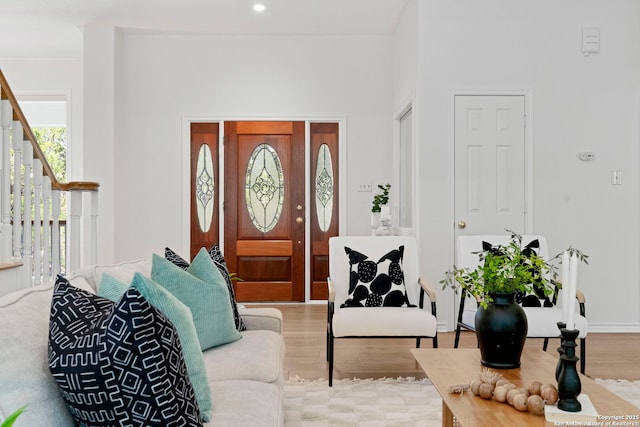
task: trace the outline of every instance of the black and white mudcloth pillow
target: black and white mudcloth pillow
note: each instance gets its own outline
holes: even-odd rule
[[[226,262],[218,244],[214,244],[208,252],[212,260],[224,278],[228,288],[233,310],[235,324],[238,331],[242,331],[246,330],[246,327],[241,316],[238,313],[234,288],[232,283],[231,278]]]
[[[238,331],[243,331],[247,329],[238,311],[236,302],[235,293],[226,262],[220,250],[219,245],[215,244],[208,252],[212,260],[218,269],[225,281],[228,289],[233,313],[235,326]],[[191,264],[185,260],[171,249],[167,247],[165,249],[165,259],[186,271]]]
[[[194,391],[188,377],[177,332],[169,320],[146,301],[135,288],[129,288],[120,300],[116,303],[73,287],[64,277],[59,276],[54,289],[51,309],[49,339],[49,368],[75,421],[81,426],[96,427],[123,425],[134,426],[202,426],[200,413],[195,400]]]
[[[173,250],[167,247],[165,247],[165,259],[166,259],[175,265],[185,270],[189,267],[190,263],[185,260]]]
[[[398,249],[394,249],[381,257],[378,261],[370,260],[368,256],[345,246],[345,251],[349,259],[350,268],[349,289],[349,297],[340,307],[392,307],[412,306],[408,300],[404,283],[404,276],[402,265],[404,246],[400,246]]]
[[[516,302],[524,307],[553,307],[554,305],[548,296],[544,296],[543,284],[534,283],[534,288],[535,294],[526,295],[521,292],[516,292]],[[528,256],[533,255],[537,255],[540,245],[538,239],[534,239],[525,245],[522,249],[522,253]],[[490,242],[482,241],[483,251],[499,254],[502,249],[502,245],[492,245]]]

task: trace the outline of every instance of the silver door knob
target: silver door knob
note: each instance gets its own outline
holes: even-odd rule
[[[466,222],[462,220],[458,221],[457,225],[459,229],[463,229],[466,228]]]

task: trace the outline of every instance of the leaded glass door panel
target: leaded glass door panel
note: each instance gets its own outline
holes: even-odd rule
[[[234,272],[243,280],[235,283],[236,298],[240,301],[304,301],[305,224],[304,163],[304,122],[225,122],[225,255],[230,271]]]
[[[191,186],[191,218],[190,251],[191,259],[195,256],[200,248],[204,247],[208,249],[214,244],[219,242],[218,224],[219,220],[218,196],[219,192],[218,177],[219,166],[218,155],[218,145],[219,123],[191,123],[191,170],[190,174]]]
[[[310,123],[310,148],[311,158],[309,169],[311,179],[310,236],[311,241],[310,268],[311,285],[310,290],[310,300],[325,300],[328,296],[327,278],[329,273],[328,268],[328,241],[330,237],[338,235],[338,135],[338,123]]]

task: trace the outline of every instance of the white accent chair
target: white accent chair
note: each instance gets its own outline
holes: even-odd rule
[[[556,323],[563,320],[562,297],[561,283],[556,281],[556,290],[550,297],[553,307],[523,307],[527,317],[528,329],[527,338],[544,338],[543,349],[545,352],[550,338],[560,338],[560,333]],[[506,245],[511,239],[511,235],[470,235],[468,236],[459,236],[456,249],[456,267],[474,269],[478,264],[479,260],[478,253],[483,250],[483,242],[487,242],[493,245]],[[475,332],[475,316],[479,302],[462,289],[460,299],[454,345],[454,349],[458,347],[461,329],[466,329]],[[579,311],[575,317],[575,326],[580,332],[579,336],[580,342],[580,367],[581,373],[585,373],[586,338],[588,330],[588,323],[585,316],[585,297],[578,289],[576,297],[578,303]],[[526,235],[521,237],[523,247],[538,239],[539,247],[536,251],[539,257],[549,260],[548,246],[544,236]]]
[[[334,357],[334,339],[339,338],[416,338],[416,347],[420,347],[420,338],[432,338],[433,348],[437,347],[436,294],[433,288],[419,278],[419,268],[416,238],[408,236],[338,236],[329,239],[329,271],[328,284],[329,288],[327,330],[327,359],[329,363],[329,386],[332,386]],[[416,307],[340,307],[349,297],[350,269],[349,258],[345,251],[345,246],[368,256],[370,260],[377,261],[391,250],[397,249],[404,244],[404,252],[402,266],[406,291],[409,302]],[[430,303],[430,310],[425,307],[424,294],[428,296]]]

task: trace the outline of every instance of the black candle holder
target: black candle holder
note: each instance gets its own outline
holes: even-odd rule
[[[557,349],[559,356],[558,362],[556,368],[555,377],[556,381],[558,381],[562,367],[563,366],[561,357],[564,355],[564,350],[563,346],[564,342],[564,339],[561,334],[560,347],[557,348]],[[557,325],[560,331],[561,331],[566,328],[566,323],[561,321],[560,320],[557,324]]]
[[[562,364],[558,379],[558,388],[559,400],[557,406],[561,410],[569,412],[581,412],[582,406],[577,398],[581,391],[581,382],[576,367],[578,359],[575,355],[576,339],[579,334],[579,330],[569,330],[564,328],[560,329],[563,340],[562,346],[564,354],[560,358]]]

